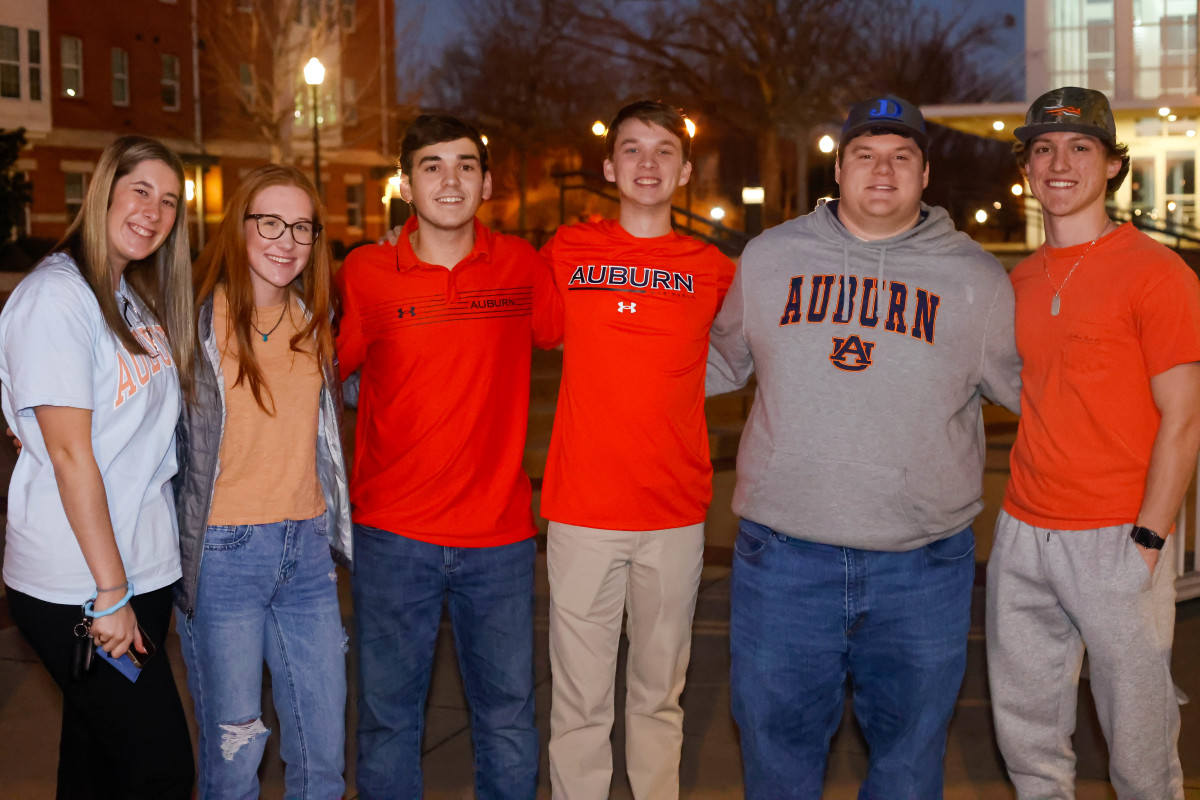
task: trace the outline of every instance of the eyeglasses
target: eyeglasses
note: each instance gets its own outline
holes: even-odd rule
[[[255,219],[259,235],[268,240],[276,240],[282,237],[285,231],[290,229],[292,237],[298,245],[312,245],[323,230],[323,226],[304,220],[289,224],[275,214],[247,214],[243,220]]]

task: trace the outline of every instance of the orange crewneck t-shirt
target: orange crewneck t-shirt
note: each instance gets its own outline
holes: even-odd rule
[[[226,410],[220,449],[220,468],[214,488],[209,525],[261,524],[286,520],[310,519],[324,512],[326,504],[315,466],[322,379],[311,340],[298,352],[291,350],[290,340],[305,323],[304,310],[289,292],[286,305],[258,308],[256,324],[264,332],[277,325],[264,342],[257,336],[251,341],[264,379],[263,396],[271,415],[256,403],[247,381],[235,386],[238,372],[237,342],[228,329],[228,309],[225,291],[219,286],[214,294],[213,325],[221,361]]]
[[[476,220],[474,250],[452,269],[419,262],[409,243],[418,220],[409,219],[396,246],[365,246],[352,251],[335,278],[344,304],[336,343],[342,378],[362,367],[351,491],[354,521],[435,545],[476,547],[508,544],[534,535],[530,482],[522,467],[527,427],[532,346],[552,347],[562,339],[562,304],[547,265],[525,240],[488,231]]]
[[[564,367],[553,433],[543,484],[541,515],[565,524],[616,530],[654,530],[703,523],[711,498],[712,471],[704,410],[704,383],[709,330],[733,277],[734,264],[714,247],[675,233],[653,238],[635,238],[612,219],[561,228],[542,251],[552,265],[564,302]]]
[[[1041,248],[1014,268],[1011,277],[1016,297],[1016,340],[1022,362],[1021,419],[1011,457],[1011,476],[1003,506],[1010,515],[1033,526],[1058,530],[1084,530],[1135,522],[1142,502],[1150,456],[1161,418],[1151,392],[1150,379],[1176,365],[1200,360],[1200,281],[1176,254],[1126,223],[1091,246],[1087,243],[1065,248]],[[1056,286],[1061,287],[1059,315],[1050,313]]]

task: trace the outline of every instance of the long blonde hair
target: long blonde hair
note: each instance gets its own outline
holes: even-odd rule
[[[195,271],[195,295],[199,304],[212,294],[218,284],[223,284],[227,298],[229,323],[237,342],[238,370],[235,386],[246,381],[257,403],[268,414],[273,413],[262,396],[265,388],[262,371],[253,348],[252,321],[255,306],[245,232],[245,218],[255,197],[264,189],[273,186],[290,186],[302,189],[312,202],[314,227],[318,231],[325,211],[313,185],[303,173],[290,166],[270,164],[258,167],[247,175],[229,201],[220,227],[197,261]],[[290,291],[301,299],[310,315],[307,322],[290,341],[291,351],[302,352],[305,341],[312,340],[319,367],[326,371],[332,370],[334,350],[331,316],[334,302],[332,292],[332,257],[327,239],[319,232],[310,251],[307,263],[290,287]]]
[[[55,250],[69,253],[97,299],[106,324],[128,351],[151,355],[146,347],[134,337],[119,309],[114,290],[107,220],[115,183],[145,161],[156,160],[168,166],[175,173],[182,191],[184,183],[183,165],[177,155],[158,140],[138,135],[126,135],[115,140],[102,153],[79,212]],[[171,229],[164,243],[148,257],[128,264],[122,274],[165,329],[181,386],[188,397],[192,391],[195,323],[186,204],[179,203]]]

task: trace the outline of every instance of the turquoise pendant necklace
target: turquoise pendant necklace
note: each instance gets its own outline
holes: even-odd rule
[[[287,311],[289,302],[285,301],[279,318],[273,327],[269,330],[265,332],[261,331],[252,321],[251,324],[252,328],[262,337],[262,342],[267,342],[270,334],[274,333],[281,323],[283,318]]]

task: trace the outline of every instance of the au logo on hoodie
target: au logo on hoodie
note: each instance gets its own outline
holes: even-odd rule
[[[833,351],[829,357],[830,362],[839,369],[846,371],[863,371],[872,365],[871,355],[876,342],[864,342],[857,334],[847,337],[833,337]]]

